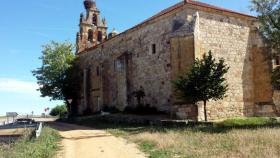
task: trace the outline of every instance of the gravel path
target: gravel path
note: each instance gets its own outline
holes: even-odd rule
[[[115,137],[106,132],[101,130],[97,130],[90,128],[62,123],[58,123],[54,122],[55,123],[50,123],[50,126],[59,131],[59,132],[63,139],[62,138],[61,146],[62,148],[57,157],[60,158],[145,158],[145,155],[138,150],[135,144],[128,143],[125,139]]]

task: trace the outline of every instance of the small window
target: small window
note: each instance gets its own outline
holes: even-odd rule
[[[95,25],[97,25],[97,18],[96,14],[93,14],[92,23]]]
[[[276,56],[275,60],[275,64],[278,65],[280,65],[280,60],[279,59],[280,57],[278,56]]]
[[[152,54],[155,54],[156,52],[156,44],[152,44]]]
[[[98,42],[102,42],[102,32],[100,31],[98,31]]]
[[[276,56],[274,59],[275,63],[275,65],[280,65],[280,56]]]
[[[100,74],[100,69],[98,65],[96,68],[96,75],[99,76]]]
[[[93,41],[93,32],[90,28],[90,30],[88,30],[88,41]]]
[[[124,64],[122,60],[120,59],[116,59],[114,62],[114,68],[115,72],[122,72],[124,69]]]

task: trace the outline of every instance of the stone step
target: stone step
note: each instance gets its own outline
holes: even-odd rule
[[[276,106],[273,104],[266,104],[262,105],[256,105],[255,108],[255,116],[266,117],[275,117],[279,116],[278,113],[277,109],[276,111]]]

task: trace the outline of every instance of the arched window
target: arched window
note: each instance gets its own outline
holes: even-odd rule
[[[92,20],[92,24],[97,25],[97,18],[96,14],[93,14]]]
[[[102,42],[102,32],[100,31],[98,31],[98,39],[97,37],[98,42]]]
[[[93,41],[93,32],[90,28],[88,31],[88,41]]]

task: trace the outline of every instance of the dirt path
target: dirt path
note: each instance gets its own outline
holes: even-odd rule
[[[60,158],[145,158],[144,154],[140,152],[137,148],[135,144],[130,144],[125,140],[121,138],[117,138],[102,130],[97,130],[90,128],[62,123],[51,123],[50,126],[58,130],[62,137],[63,138],[61,144],[62,148],[57,157]]]

